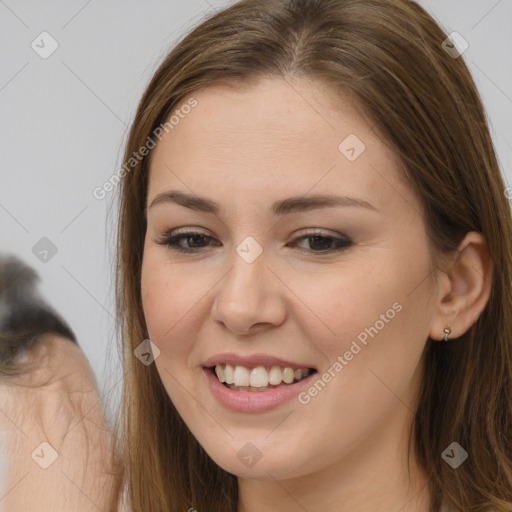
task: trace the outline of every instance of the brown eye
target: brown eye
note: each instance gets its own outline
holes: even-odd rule
[[[339,252],[353,245],[352,241],[346,238],[340,238],[327,235],[319,234],[316,232],[311,234],[307,234],[297,238],[293,242],[295,245],[297,241],[304,240],[309,241],[309,249],[304,249],[314,253],[326,253]]]
[[[206,240],[212,240],[214,239],[200,232],[191,231],[175,234],[169,233],[157,240],[158,244],[166,246],[175,251],[186,253],[196,253],[208,245],[203,243]],[[185,242],[188,246],[183,246],[181,242]]]

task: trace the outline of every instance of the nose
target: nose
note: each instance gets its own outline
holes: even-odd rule
[[[264,251],[252,264],[246,261],[235,252],[232,260],[233,264],[220,284],[212,305],[211,315],[213,320],[236,335],[248,335],[266,329],[279,326],[284,322],[286,315],[285,303],[282,296],[283,285],[273,269],[268,267]]]

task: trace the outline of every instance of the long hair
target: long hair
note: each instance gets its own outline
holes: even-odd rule
[[[424,379],[411,435],[417,460],[429,477],[431,512],[438,512],[442,501],[455,510],[477,512],[487,510],[512,511],[512,219],[482,102],[463,57],[456,58],[445,51],[447,35],[424,9],[411,0],[242,0],[204,19],[175,45],[153,76],[139,104],[128,138],[124,158],[127,163],[119,187],[120,193],[117,242],[116,303],[125,377],[116,445],[125,465],[126,492],[134,512],[182,511],[191,508],[212,512],[237,511],[237,478],[215,464],[190,433],[166,393],[154,364],[145,366],[134,355],[135,348],[148,337],[141,301],[141,267],[146,226],[144,213],[151,151],[142,158],[135,158],[182,103],[190,101],[194,92],[218,81],[250,86],[263,77],[287,78],[300,77],[317,80],[350,97],[373,120],[375,130],[401,159],[403,177],[420,199],[424,208],[426,230],[436,259],[454,251],[466,233],[473,230],[485,235],[495,267],[490,298],[479,318],[465,334],[445,345],[427,340],[424,357]],[[469,458],[454,471],[440,455],[455,440],[469,452]]]

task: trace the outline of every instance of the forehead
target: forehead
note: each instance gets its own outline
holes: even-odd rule
[[[377,133],[372,130],[372,124],[349,98],[335,93],[322,83],[304,80],[263,79],[250,86],[238,86],[222,83],[209,86],[193,93],[197,105],[185,115],[181,114],[179,123],[164,136],[153,151],[151,160],[148,199],[168,188],[177,188],[202,195],[215,195],[219,201],[234,202],[238,196],[243,201],[262,192],[266,197],[278,199],[286,195],[337,192],[347,194],[366,195],[377,208],[385,210],[396,195],[412,195],[399,178],[399,161],[393,151],[384,144]]]

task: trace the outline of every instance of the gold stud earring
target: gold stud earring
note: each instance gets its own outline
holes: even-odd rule
[[[444,342],[448,342],[449,338],[449,334],[451,333],[451,329],[449,327],[445,327],[444,330],[444,336],[443,340]]]

